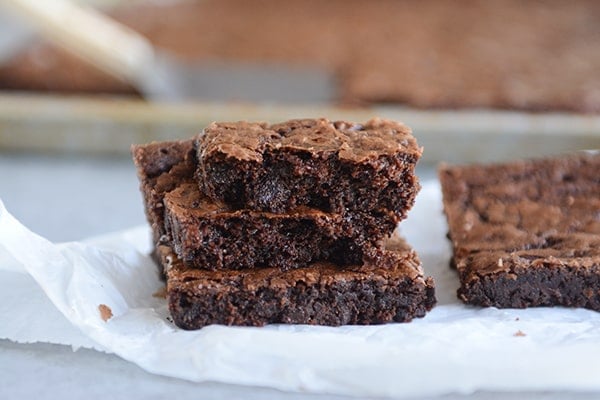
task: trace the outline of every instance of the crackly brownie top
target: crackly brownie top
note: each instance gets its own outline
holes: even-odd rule
[[[493,165],[442,166],[439,173],[444,196],[444,204],[457,261],[467,260],[467,269],[480,274],[508,271],[524,266],[535,267],[545,265],[600,266],[600,153],[582,153],[566,156]]]
[[[326,155],[337,152],[339,158],[357,162],[377,158],[383,154],[390,155],[400,152],[407,153],[420,157],[421,151],[409,128],[401,123],[382,119],[372,119],[363,124],[340,121],[330,121],[324,118],[319,119],[298,119],[272,125],[266,123],[238,122],[227,123],[223,122],[210,124],[203,132],[199,144],[200,152],[204,155],[216,152],[222,153],[229,157],[247,161],[261,161],[263,153],[269,149],[284,149],[297,150]]]
[[[302,283],[308,286],[317,285],[327,285],[339,282],[367,279],[371,281],[378,280],[381,285],[386,285],[391,279],[393,284],[405,279],[424,284],[423,270],[417,255],[402,239],[396,237],[388,241],[387,250],[382,250],[382,255],[376,265],[369,265],[345,267],[337,266],[328,262],[316,262],[304,268],[282,271],[278,268],[266,268],[248,271],[244,270],[224,270],[214,271],[202,270],[186,267],[168,245],[161,245],[156,247],[167,272],[169,289],[176,287],[184,290],[193,291],[201,288],[218,290],[223,293],[233,290],[245,290],[254,291],[262,287],[268,287],[276,289],[284,289]]]

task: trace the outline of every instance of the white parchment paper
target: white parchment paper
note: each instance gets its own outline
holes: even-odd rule
[[[348,326],[336,328],[292,325],[273,325],[261,328],[210,326],[194,332],[180,330],[169,322],[165,299],[153,296],[162,286],[156,267],[148,256],[149,231],[142,227],[82,242],[54,244],[26,229],[0,203],[0,311],[3,321],[0,325],[0,337],[20,342],[49,342],[96,349],[114,353],[154,373],[195,381],[212,381],[279,388],[284,390],[369,396],[409,397],[479,390],[560,390],[579,391],[600,390],[600,313],[581,309],[543,308],[524,310],[467,307],[459,303],[455,295],[458,284],[456,273],[448,268],[449,250],[445,237],[446,227],[441,210],[441,197],[438,182],[426,182],[409,219],[401,224],[401,232],[419,252],[427,273],[434,276],[439,304],[425,317],[409,323],[362,327]],[[114,316],[105,323],[99,312],[99,305],[109,306]]]

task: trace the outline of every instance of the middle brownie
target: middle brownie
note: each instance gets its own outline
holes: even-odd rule
[[[176,255],[188,266],[211,270],[277,267],[283,270],[302,267],[316,261],[329,261],[342,265],[361,264],[364,260],[375,258],[382,240],[390,236],[395,227],[394,219],[384,215],[348,212],[343,215],[324,212],[306,207],[299,207],[285,214],[235,209],[210,199],[200,192],[197,184],[189,182],[181,185],[164,196],[166,233],[170,236]]]

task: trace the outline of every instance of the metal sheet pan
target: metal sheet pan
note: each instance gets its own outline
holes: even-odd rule
[[[475,162],[505,160],[554,154],[576,150],[600,148],[600,115],[587,115],[560,113],[532,113],[486,110],[419,110],[396,106],[375,106],[368,108],[341,108],[329,105],[298,105],[215,103],[158,104],[135,99],[100,97],[68,97],[52,95],[30,95],[18,93],[0,93],[0,150],[8,151],[62,152],[105,155],[123,155],[129,152],[129,144],[190,137],[212,121],[231,121],[244,120],[273,122],[287,119],[324,116],[333,119],[345,119],[353,121],[363,121],[376,116],[403,121],[412,128],[419,142],[425,148],[423,160],[430,163],[446,162]]]

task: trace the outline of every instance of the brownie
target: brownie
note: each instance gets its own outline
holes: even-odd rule
[[[179,186],[164,196],[166,234],[171,238],[175,252],[187,266],[214,269],[239,269],[269,267],[285,269],[302,267],[314,261],[327,260],[343,265],[360,263],[368,257],[373,257],[382,240],[390,236],[396,226],[390,220],[384,221],[379,217],[363,213],[333,214],[302,206],[284,214],[230,208],[222,203],[214,202],[201,193],[196,183],[186,183]]]
[[[283,271],[279,268],[214,271],[188,268],[179,260],[168,245],[159,245],[157,250],[167,274],[167,295],[170,312],[175,324],[184,329],[197,329],[210,324],[260,326],[271,323],[315,324],[336,326],[350,324],[379,324],[389,322],[404,322],[423,315],[435,305],[434,286],[432,278],[425,278],[417,255],[402,240],[397,240],[382,252],[378,265],[366,265],[343,268],[329,263],[317,262],[305,268]]]
[[[316,260],[328,260],[342,265],[359,263],[368,257],[373,258],[382,239],[389,237],[395,228],[395,217],[391,214],[350,212],[344,215],[328,213],[302,206],[287,214],[275,214],[267,212],[257,212],[245,209],[238,210],[208,198],[200,192],[194,173],[196,166],[196,155],[192,140],[161,142],[134,146],[132,150],[140,181],[147,217],[153,231],[153,242],[158,243],[165,234],[172,238],[173,248],[186,265],[201,268],[234,269],[275,266],[285,269],[301,267]]]
[[[361,124],[339,121],[333,122],[322,118],[316,119],[292,120],[277,124],[239,122],[233,123],[211,123],[198,138],[198,174],[203,192],[209,196],[240,208],[277,212],[286,212],[303,205],[326,211],[343,214],[348,210],[368,213],[375,212],[391,216],[397,222],[406,216],[413,203],[420,186],[414,172],[415,166],[421,155],[421,151],[409,128],[400,123],[389,120],[373,119]]]
[[[458,295],[463,301],[474,305],[519,308],[535,306],[552,306],[583,307],[600,311],[600,153],[582,153],[500,164],[461,166],[441,166],[439,173],[442,186],[445,213],[449,224],[449,237],[453,246],[453,265],[457,268],[461,284]]]
[[[144,203],[145,212],[153,233],[153,243],[157,243],[166,232],[164,226],[164,208],[163,199],[165,194],[174,189],[182,182],[193,180],[194,172],[196,168],[196,154],[193,139],[178,141],[158,142],[142,145],[132,145],[131,150],[140,183],[140,187]]]

